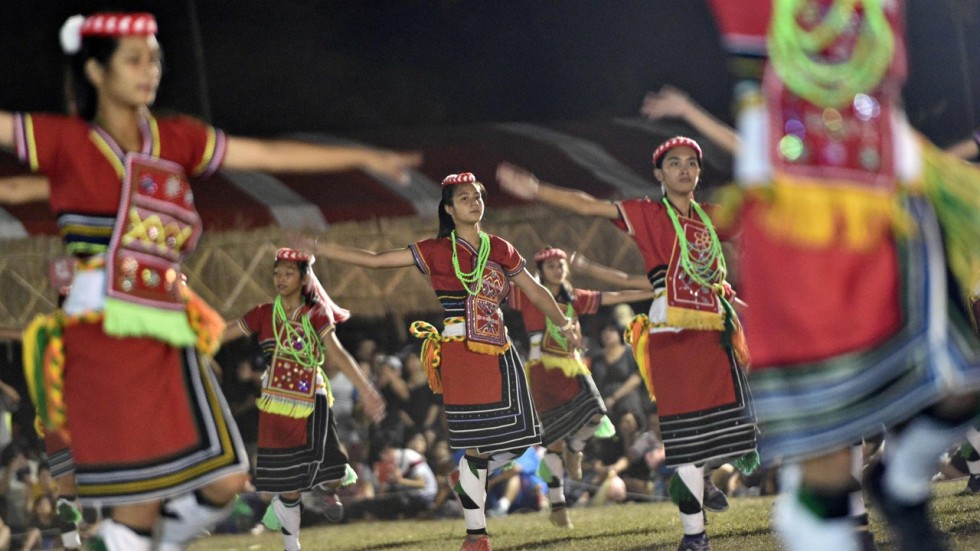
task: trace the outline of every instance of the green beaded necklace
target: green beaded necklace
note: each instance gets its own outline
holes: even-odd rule
[[[480,245],[478,251],[477,259],[473,271],[466,273],[462,272],[459,264],[456,241],[456,232],[454,228],[450,233],[452,249],[452,261],[456,276],[470,295],[477,295],[482,288],[483,278],[483,274],[490,252],[490,239],[487,233],[480,231],[479,233]],[[476,283],[475,289],[471,289],[472,283]]]
[[[562,348],[566,350],[568,349],[567,341],[562,333],[561,328],[552,322],[551,319],[546,316],[545,318],[547,331],[551,336]],[[566,310],[566,318],[572,318],[574,314],[573,304],[568,304]]]
[[[808,0],[778,0],[774,5],[768,45],[770,57],[774,69],[789,90],[816,105],[823,107],[840,107],[852,101],[855,94],[872,90],[879,84],[889,67],[895,46],[895,38],[884,12],[881,0],[867,0],[861,3],[864,9],[862,26],[850,58],[844,62],[830,63],[814,58],[833,42],[846,28],[855,10],[855,0],[836,0],[821,24],[809,31],[800,26],[797,16]]]
[[[692,200],[691,205],[708,230],[711,242],[706,255],[703,259],[692,259],[690,248],[685,231],[681,226],[676,211],[668,199],[664,197],[663,202],[674,227],[681,250],[680,258],[682,269],[699,285],[713,288],[721,283],[727,275],[727,268],[720,242],[709,218],[696,201]]]
[[[302,334],[289,322],[282,304],[281,296],[277,296],[274,302],[273,313],[273,329],[277,342],[277,353],[305,367],[315,367],[323,364],[325,356],[320,347],[307,342],[304,338],[304,334],[310,338],[316,338],[317,333],[313,328],[308,315],[301,315],[303,332]]]

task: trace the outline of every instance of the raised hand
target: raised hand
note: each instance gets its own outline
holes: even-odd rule
[[[509,163],[504,162],[499,164],[496,173],[497,179],[500,186],[504,191],[519,198],[527,200],[532,200],[536,198],[539,187],[539,181],[533,174],[521,168]]]

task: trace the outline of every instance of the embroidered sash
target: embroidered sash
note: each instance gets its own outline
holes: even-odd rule
[[[483,282],[478,294],[466,296],[466,340],[468,348],[473,351],[488,354],[503,354],[511,345],[508,340],[502,312],[499,305],[511,288],[505,273],[499,265],[493,262],[488,262],[483,272]]]
[[[201,222],[193,204],[193,196],[186,176],[179,165],[143,154],[126,154],[120,204],[107,256],[107,293],[104,328],[108,334],[118,336],[150,336],[177,346],[189,346],[195,343],[196,337],[188,322],[180,286],[181,274],[180,261],[195,248],[201,233]]]
[[[667,323],[675,327],[691,329],[724,330],[723,314],[719,297],[711,287],[703,286],[693,280],[682,268],[680,258],[681,250],[678,242],[675,238],[666,276]],[[709,229],[699,220],[679,216],[679,223],[686,235],[692,262],[697,263],[709,257],[711,242]]]
[[[304,366],[283,353],[284,347],[293,347],[300,351],[305,346],[319,347],[319,337],[315,335],[304,335],[295,342],[282,342],[285,335],[277,336],[278,343],[268,372],[263,381],[262,393],[256,405],[261,411],[297,418],[307,417],[314,411],[318,366]],[[301,324],[291,321],[287,321],[302,335],[303,328]]]

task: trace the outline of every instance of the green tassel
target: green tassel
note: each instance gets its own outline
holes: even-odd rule
[[[688,502],[698,502],[698,501],[678,475],[675,473],[671,477],[668,489],[668,493],[673,503],[679,506],[683,503]]]
[[[553,475],[548,466],[544,460],[540,461],[537,473],[540,478],[545,481],[550,481]]]
[[[961,446],[959,451],[959,455],[963,458],[968,460],[975,453],[975,449],[969,441],[965,441]]]
[[[148,337],[162,341],[176,347],[187,347],[195,345],[197,338],[188,321],[186,311],[182,310],[164,310],[133,304],[119,299],[105,298],[103,328],[106,334],[117,337]]]
[[[743,475],[750,475],[759,467],[761,463],[759,455],[757,451],[753,450],[753,451],[745,454],[735,461],[734,465]]]
[[[277,516],[273,505],[270,503],[267,508],[261,522],[269,531],[278,532],[281,528],[281,524]]]
[[[349,486],[356,483],[358,479],[358,476],[355,470],[347,463],[345,470],[345,475],[340,484],[343,487]]]
[[[616,428],[608,416],[604,414],[595,433],[595,437],[606,439],[615,436],[616,432]]]

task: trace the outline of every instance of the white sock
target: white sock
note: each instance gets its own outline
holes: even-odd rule
[[[891,444],[885,450],[886,469],[883,484],[889,495],[901,503],[908,505],[915,505],[926,501],[930,495],[932,475],[936,472],[939,455],[948,447],[962,437],[966,427],[962,425],[951,427],[921,415],[911,421],[903,431],[892,439]]]
[[[703,506],[704,482],[704,467],[691,464],[687,464],[677,467],[676,472],[678,476],[698,502],[699,506]],[[681,522],[685,535],[696,535],[705,531],[704,515],[702,509],[695,513],[686,513],[680,512],[680,516]]]
[[[864,461],[863,454],[863,445],[856,445],[851,447],[851,472],[856,481],[862,481],[863,465]],[[850,514],[851,517],[859,517],[867,513],[866,506],[861,488],[849,494]]]
[[[976,453],[980,454],[980,432],[975,426],[970,428],[967,432],[966,438],[969,441]],[[968,461],[966,462],[970,475],[980,474],[980,460]]]
[[[283,537],[284,546],[286,551],[300,551],[299,537],[301,520],[301,500],[298,499],[294,502],[283,502],[281,498],[277,494],[273,499],[272,503],[278,519],[282,527],[281,530]]]
[[[563,459],[560,453],[548,450],[542,459],[546,464],[551,472],[552,476],[551,480],[545,481],[548,485],[548,496],[550,504],[565,503],[565,498],[563,484],[565,473],[565,469]]]
[[[802,505],[797,497],[797,492],[782,493],[775,503],[773,515],[773,525],[787,551],[811,551],[817,549],[839,551],[859,551],[853,520],[847,517],[828,520],[819,518]]]
[[[152,547],[152,541],[150,537],[139,535],[127,526],[116,522],[111,519],[105,519],[99,526],[96,535],[105,544],[105,548],[109,551],[151,551]]]
[[[475,531],[486,530],[485,506],[486,498],[487,469],[485,460],[464,456],[459,463],[459,482],[464,494],[460,496],[463,507],[464,522],[467,529],[471,534]]]
[[[506,497],[500,497],[497,503],[497,509],[505,512],[509,511],[509,508],[512,502]]]
[[[158,526],[159,551],[174,551],[184,549],[194,540],[204,535],[218,523],[231,513],[234,501],[226,506],[220,508],[200,503],[196,492],[188,492],[175,498],[165,501],[162,506],[161,519]]]

